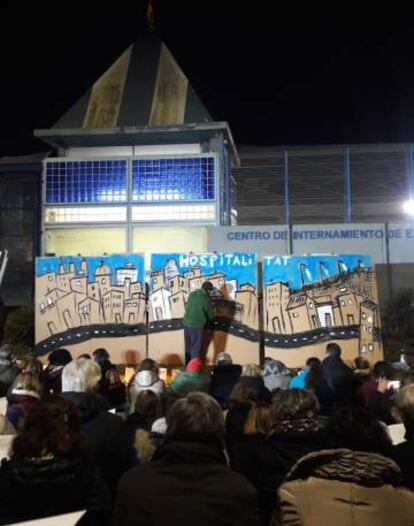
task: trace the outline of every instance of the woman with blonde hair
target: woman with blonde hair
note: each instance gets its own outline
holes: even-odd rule
[[[22,372],[17,376],[12,385],[10,394],[8,397],[8,407],[6,413],[6,417],[16,430],[20,430],[27,416],[38,402],[42,395],[42,387],[38,375],[32,372]]]
[[[248,363],[242,366],[242,372],[241,376],[244,377],[261,377],[262,375],[260,368],[258,365],[252,363]]]
[[[249,436],[267,436],[271,430],[271,407],[268,405],[259,404],[259,405],[254,404],[251,408],[248,414],[244,427],[244,435]]]

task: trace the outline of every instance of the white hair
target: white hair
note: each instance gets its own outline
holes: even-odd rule
[[[68,363],[63,369],[62,376],[62,392],[90,392],[94,390],[101,378],[101,367],[93,360],[82,358],[78,358]]]

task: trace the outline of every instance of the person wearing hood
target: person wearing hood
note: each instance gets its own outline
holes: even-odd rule
[[[270,525],[327,526],[334,522],[340,525],[409,526],[413,525],[414,493],[404,487],[401,471],[395,462],[388,457],[391,444],[385,428],[375,417],[361,409],[342,408],[333,414],[327,429],[332,439],[333,449],[324,449],[310,453],[300,459],[288,474],[286,480],[279,489],[280,510],[276,510]]]
[[[0,469],[0,524],[18,523],[82,510],[88,510],[78,525],[90,525],[107,524],[106,518],[110,511],[110,498],[101,474],[90,456],[85,439],[81,436],[79,416],[74,405],[59,395],[48,395],[39,402],[28,416],[21,431],[12,443],[10,460],[3,459]]]
[[[125,422],[115,414],[108,412],[109,407],[105,399],[96,392],[101,378],[101,369],[94,360],[77,358],[65,366],[62,375],[62,396],[73,403],[80,413],[83,434],[92,449],[97,463],[102,470],[109,491],[114,495],[120,478],[124,472],[136,463],[136,457],[132,445],[132,439]]]
[[[16,430],[21,430],[25,420],[32,410],[34,406],[38,403],[42,395],[43,390],[40,382],[36,374],[29,372],[21,372],[16,378],[11,388],[8,398],[8,405],[6,413],[6,417]]]
[[[268,360],[264,367],[262,375],[265,385],[270,392],[276,389],[287,389],[289,384],[290,378],[289,370],[287,368],[282,362],[275,360]]]
[[[193,358],[187,365],[185,370],[178,373],[171,385],[171,389],[172,393],[179,397],[185,397],[190,393],[195,391],[209,393],[210,385],[210,379],[204,372],[204,362],[199,358]]]
[[[66,349],[62,348],[63,349],[57,349],[51,352],[48,357],[48,364],[41,376],[41,380],[43,384],[45,393],[60,393],[62,389],[62,382],[61,378],[63,369],[72,359],[70,352]]]
[[[132,526],[138,524],[142,526],[168,526],[172,525],[189,526],[237,526],[260,526],[260,522],[256,509],[256,496],[253,487],[242,477],[228,468],[223,451],[225,430],[223,413],[217,402],[206,393],[193,393],[175,402],[167,416],[166,442],[155,451],[152,461],[134,468],[125,474],[120,483],[112,523],[117,526]]]
[[[153,360],[149,358],[145,358],[140,364],[135,374],[129,382],[127,390],[129,413],[134,413],[136,398],[141,391],[149,390],[155,393],[158,397],[162,397],[166,390],[165,382],[159,378],[159,368],[157,363]]]
[[[9,344],[3,344],[0,350],[0,398],[7,396],[8,392],[19,372],[18,368],[14,364],[12,360],[12,353]]]

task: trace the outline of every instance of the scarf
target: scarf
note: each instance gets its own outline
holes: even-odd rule
[[[303,433],[316,432],[320,431],[322,427],[319,421],[316,417],[305,417],[296,419],[282,420],[278,422],[273,426],[272,430],[272,434],[295,433]]]

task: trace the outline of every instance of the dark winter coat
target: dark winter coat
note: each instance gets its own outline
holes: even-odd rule
[[[354,375],[351,369],[343,362],[341,358],[333,356],[329,356],[323,360],[322,365],[323,372],[329,387],[333,390],[334,404],[336,407],[351,406],[354,404],[355,394],[355,390],[358,384],[357,380]]]
[[[288,475],[287,480],[279,489],[279,497],[282,510],[274,515],[271,525],[294,526],[329,526],[333,524],[337,526],[412,526],[414,522],[414,494],[402,486],[401,473],[397,465],[390,459],[377,454],[345,449],[321,451],[309,454],[300,460]]]
[[[406,441],[394,446],[393,451],[393,458],[399,466],[401,470],[405,484],[414,492],[414,418],[413,421],[405,423],[406,432],[405,437]]]
[[[8,392],[12,385],[19,372],[18,368],[7,358],[0,357],[0,397],[7,396]]]
[[[115,496],[118,483],[123,473],[136,463],[136,456],[133,449],[131,436],[125,423],[120,417],[108,412],[101,397],[92,393],[64,392],[63,396],[75,404],[81,416],[83,434],[91,447],[97,464],[101,469],[110,493]]]
[[[361,383],[358,387],[356,391],[356,397],[357,401],[361,407],[366,408],[369,400],[371,396],[377,392],[378,388],[378,383],[372,378],[370,378],[365,381]]]
[[[108,360],[102,360],[97,362],[101,369],[101,380],[99,384],[99,393],[107,399],[110,408],[118,408],[123,406],[126,402],[126,389],[124,385],[121,381],[116,366]]]
[[[79,524],[106,524],[105,517],[109,516],[111,503],[108,492],[100,472],[88,459],[79,457],[67,458],[21,459],[3,460],[0,469],[0,524],[7,524],[35,519],[83,510],[90,510]]]
[[[260,522],[256,510],[256,497],[253,487],[240,475],[231,471],[226,465],[224,455],[219,451],[207,445],[191,442],[171,442],[163,445],[155,453],[152,462],[134,468],[124,475],[119,486],[113,521],[113,526],[170,526],[174,525],[185,526],[259,526]]]
[[[242,369],[240,365],[232,364],[222,364],[224,365],[219,365],[214,368],[211,375],[210,392],[211,396],[214,397],[223,409],[227,409],[227,400],[233,388],[239,380]]]
[[[41,378],[45,393],[61,393],[62,389],[62,383],[61,379],[64,365],[52,365],[50,363],[42,373]]]
[[[253,402],[246,401],[242,402],[229,400],[229,409],[226,415],[226,446],[231,457],[231,452],[233,444],[238,442],[244,436],[244,428],[250,408],[254,405]],[[262,377],[241,376],[239,382],[247,383],[256,391],[256,395],[255,399],[257,403],[266,405],[271,403],[271,392],[266,388]]]
[[[392,392],[383,393],[378,391],[374,391],[370,396],[367,403],[366,410],[375,416],[379,420],[388,425],[394,424],[395,420],[392,414],[393,402],[391,398]]]
[[[258,493],[259,503],[262,520],[266,525],[277,504],[277,489],[283,482],[287,474],[294,465],[302,456],[327,446],[329,442],[325,433],[321,428],[317,431],[302,429],[298,425],[296,429],[274,432],[267,436],[244,436],[238,444],[233,445],[232,454],[232,467],[247,478],[255,487]]]
[[[331,414],[334,404],[334,395],[333,391],[328,384],[323,378],[322,380],[307,387],[307,389],[311,390],[317,399],[319,403],[319,415],[327,417]]]
[[[24,392],[27,394],[22,394],[22,390],[18,394],[18,390],[13,390],[8,399],[8,405],[6,413],[6,416],[9,422],[13,425],[16,430],[22,429],[25,419],[35,405],[39,402],[40,396],[36,396],[37,393]]]
[[[233,446],[242,440],[244,435],[244,428],[247,417],[252,406],[251,402],[240,402],[236,403],[232,403],[230,409],[227,411],[225,420],[226,432],[226,447],[231,458]]]

